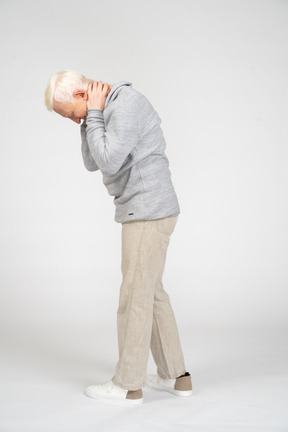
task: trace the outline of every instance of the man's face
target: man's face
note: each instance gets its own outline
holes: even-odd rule
[[[85,119],[87,115],[87,92],[83,90],[83,91],[77,90],[79,91],[74,92],[75,101],[71,103],[61,103],[54,100],[53,105],[53,110],[57,113],[66,118],[70,119],[80,125],[82,119]]]

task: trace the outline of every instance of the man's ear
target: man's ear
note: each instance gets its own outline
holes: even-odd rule
[[[82,89],[78,89],[80,90],[76,90],[73,92],[73,96],[76,98],[85,98],[83,99],[87,100],[87,91]]]

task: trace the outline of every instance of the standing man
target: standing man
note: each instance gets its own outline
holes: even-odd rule
[[[100,401],[131,405],[143,403],[142,388],[147,384],[156,388],[166,390],[178,396],[190,396],[192,392],[191,376],[186,370],[175,318],[167,292],[163,289],[162,278],[170,236],[174,231],[180,211],[178,200],[172,183],[168,159],[165,153],[166,144],[160,124],[161,119],[145,96],[132,87],[132,82],[121,81],[112,85],[98,81],[93,81],[74,71],[64,71],[53,75],[48,84],[45,95],[45,102],[48,109],[68,118],[81,125],[81,149],[85,167],[90,171],[101,171],[104,183],[116,206],[115,221],[122,224],[122,283],[120,289],[117,323],[119,357],[114,376],[104,384],[88,386],[85,394]],[[150,348],[157,367],[157,374],[146,376]]]

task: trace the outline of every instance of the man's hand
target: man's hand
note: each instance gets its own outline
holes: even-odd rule
[[[90,83],[89,83],[87,91],[88,96],[87,105],[87,109],[99,109],[103,111],[105,107],[105,102],[107,97],[110,90],[108,83],[104,83],[104,85],[102,81],[94,81]]]

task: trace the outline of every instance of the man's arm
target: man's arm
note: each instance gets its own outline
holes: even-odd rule
[[[86,136],[86,121],[85,121],[81,124],[80,128],[81,136],[81,149],[83,161],[85,166],[88,171],[94,171],[99,170],[99,169],[89,150],[88,144]]]
[[[96,164],[104,175],[115,175],[124,162],[126,158],[133,149],[138,141],[139,128],[136,109],[128,103],[124,105],[119,104],[111,115],[106,130],[105,127],[103,112],[101,109],[88,109],[88,113],[86,121],[87,126],[86,131],[87,140],[90,153]]]

